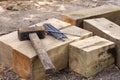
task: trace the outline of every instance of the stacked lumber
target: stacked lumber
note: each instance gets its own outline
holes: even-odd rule
[[[76,72],[86,77],[88,77],[92,76],[96,74],[102,70],[106,67],[109,66],[114,63],[114,57],[117,62],[117,64],[120,68],[120,58],[118,58],[120,55],[119,56],[120,50],[120,44],[119,40],[120,34],[119,30],[120,30],[119,24],[120,26],[120,7],[113,5],[104,5],[99,7],[87,9],[77,11],[73,11],[68,13],[63,14],[62,16],[62,20],[71,24],[74,25],[81,27],[92,32],[93,32],[94,35],[102,36],[103,38],[101,38],[96,36],[82,40],[77,41],[70,44],[69,55],[69,66],[71,70]],[[114,41],[117,46],[116,47],[117,50],[113,49],[110,49],[115,47],[114,43],[113,43]],[[109,19],[110,21],[106,20]],[[107,38],[105,39],[102,39],[104,38]],[[117,51],[117,55],[116,52],[116,50]],[[105,18],[100,18],[103,17]],[[94,19],[97,18],[99,19]],[[114,22],[109,22],[112,21]],[[112,54],[107,54],[110,53]],[[112,40],[113,42],[111,42]]]
[[[78,36],[66,35],[69,38],[66,38],[64,42],[56,39],[48,34],[44,39],[40,40],[43,44],[44,49],[46,50],[52,62],[55,66],[56,70],[57,71],[61,70],[69,66],[70,70],[71,70],[82,75],[86,77],[90,77],[96,74],[101,71],[105,68],[113,64],[114,64],[114,57],[117,62],[118,67],[120,68],[120,57],[119,59],[120,53],[120,24],[120,7],[111,5],[106,5],[98,7],[89,9],[87,9],[69,13],[62,16],[62,21],[54,18],[29,26],[30,27],[34,27],[38,26],[41,27],[44,23],[48,23],[52,24],[55,28],[59,29],[61,32],[76,35]],[[29,80],[43,80],[49,74],[45,74],[45,72],[41,62],[40,61],[30,41],[28,40],[24,41],[20,41],[18,38],[18,34],[16,30],[14,32],[4,35],[0,37],[0,64],[4,64],[4,65],[12,67],[14,71],[22,77]],[[117,53],[115,55],[117,56],[113,56],[114,53],[113,49],[116,48]],[[98,36],[93,36],[92,37],[93,33]],[[99,17],[106,17],[104,18],[97,18]],[[83,27],[84,29],[79,28],[79,27]],[[93,18],[95,19],[90,19]],[[68,22],[70,23],[65,23]],[[75,25],[77,26],[72,26]]]
[[[97,18],[95,19],[89,19],[84,21],[84,27],[85,29],[93,32],[94,34],[102,37],[112,41],[116,43],[116,47],[117,55],[114,51],[114,53],[116,59],[116,63],[119,68],[120,68],[120,57],[119,59],[120,55],[120,26],[104,18]]]
[[[2,62],[6,62],[10,64],[12,64],[13,70],[17,73],[24,78],[31,80],[41,80],[45,78],[47,76],[44,71],[43,67],[38,58],[36,54],[34,49],[31,44],[30,41],[19,41],[17,33],[17,31],[16,31],[9,34],[5,35],[1,37],[0,38],[0,44],[2,44],[0,51],[0,56],[1,56],[3,57]],[[65,28],[60,30],[62,32],[75,34],[79,35],[79,37],[68,35],[67,34],[68,40],[67,38],[64,42],[56,39],[54,37],[47,35],[46,38],[41,40],[45,49],[47,52],[50,58],[55,66],[57,71],[66,68],[68,66],[68,62],[69,44],[70,43],[74,41],[86,38],[92,36],[92,33],[86,30],[84,30],[75,26],[71,26],[67,27],[63,25],[63,26],[67,28]],[[55,22],[54,25],[57,29],[61,29],[59,27],[55,26]],[[6,56],[10,58],[8,60],[6,57]],[[41,26],[39,25],[37,24],[37,26]],[[59,24],[62,25],[62,24],[63,23]],[[56,24],[58,24],[57,22]],[[7,48],[7,52],[6,50]],[[3,56],[1,55],[5,55]],[[10,56],[7,56],[8,55]]]
[[[90,77],[101,71],[105,68],[113,64],[114,64],[114,59],[111,53],[107,51],[110,50],[115,47],[115,44],[112,42],[97,36],[92,36],[94,37],[91,37],[81,40],[71,43],[69,49],[69,66],[71,70],[76,72],[86,77]]]
[[[13,43],[15,43],[16,41],[16,43],[20,41],[16,38],[18,37],[15,38],[16,35],[17,37],[17,34],[9,34],[8,36],[4,36],[0,37],[0,44],[2,47],[0,49],[0,64],[4,64],[4,62],[6,66],[10,66],[11,68],[12,64],[11,65],[12,61],[12,57],[11,59],[12,55],[11,54],[13,50],[12,51],[12,47],[14,47]],[[54,18],[50,19],[49,19],[45,21],[41,22],[31,26],[29,27],[41,26],[45,23],[49,23],[56,27],[58,29],[62,29],[70,26],[70,24]]]
[[[73,25],[80,26],[78,27],[83,27],[83,20],[85,19],[96,18],[100,17],[104,17],[114,22],[119,25],[120,25],[120,7],[113,5],[104,5],[99,7],[93,8],[80,10],[76,11],[71,11],[73,12],[66,13],[62,15],[62,20],[66,22],[71,23]]]

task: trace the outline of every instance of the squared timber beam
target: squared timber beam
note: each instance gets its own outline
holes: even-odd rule
[[[115,42],[116,46],[116,51],[114,51],[115,58],[117,66],[120,68],[120,26],[104,18],[95,18],[97,19],[92,19],[84,20],[84,27],[85,29],[93,32],[95,36],[96,35],[97,35],[107,39],[111,41]]]
[[[96,18],[100,17],[104,17],[114,22],[119,25],[120,25],[120,7],[119,6],[111,5],[104,5],[102,6],[93,8],[80,10],[71,12],[70,13],[66,13],[62,15],[62,20],[66,22],[71,23],[73,25],[80,26],[78,27],[83,27],[83,20],[86,19]]]
[[[92,36],[94,37],[91,37],[81,40],[71,43],[70,44],[69,51],[70,49],[69,58],[69,65],[70,69],[79,74],[81,74],[81,75],[86,77],[90,77],[96,74],[101,71],[105,68],[113,64],[114,64],[114,58],[110,52],[107,51],[110,50],[115,47],[115,46],[114,42],[112,42],[97,36]]]

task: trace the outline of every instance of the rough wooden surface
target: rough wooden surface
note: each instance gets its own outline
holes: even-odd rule
[[[86,38],[87,39],[77,41],[70,44],[69,51],[69,65],[70,69],[80,74],[81,74],[86,77],[90,77],[94,75],[110,65],[114,63],[114,59],[111,53],[108,52],[108,50],[115,47],[115,44],[112,42],[104,39],[97,36],[92,36],[94,37]]]
[[[62,20],[66,22],[71,23],[73,25],[75,25],[81,27],[83,26],[83,21],[84,19],[93,18],[100,17],[104,17],[118,24],[119,26],[120,24],[120,14],[119,16],[120,12],[120,7],[112,5],[105,5],[98,7],[94,8],[81,10],[77,11],[73,11],[69,13],[63,14],[62,16]]]
[[[12,61],[11,56],[12,58],[11,52],[12,54],[13,46],[18,45],[20,44],[15,44],[16,43],[20,41],[16,38],[13,38],[18,35],[14,33],[17,33],[15,32],[13,33],[15,34],[11,33],[9,35],[1,36],[0,39],[0,46],[3,46],[1,47],[0,48],[0,63],[3,64],[5,63],[6,66],[10,66],[11,68],[12,64],[11,63]],[[62,29],[70,26],[70,24],[54,18],[51,19],[49,19],[45,21],[39,23],[31,26],[29,27],[33,27],[38,26],[38,27],[43,25],[45,23],[50,23],[56,27],[58,29]],[[29,57],[33,56],[35,54],[29,54]],[[25,43],[27,42],[25,41],[24,41]],[[23,41],[22,43],[24,44]],[[15,45],[13,45],[14,43]]]
[[[29,27],[40,26],[41,26],[45,23],[50,23],[51,24],[58,29],[63,29],[70,26],[72,24],[68,23],[67,23],[63,21],[53,18],[51,18],[47,20],[36,24]]]
[[[48,54],[50,57],[52,61],[56,68],[56,70],[60,70],[66,67],[67,67],[68,63],[68,44],[73,41],[76,40],[83,38],[83,37],[80,37],[68,36],[69,39],[68,39],[64,42],[58,40],[50,36],[46,36],[46,38],[42,40],[41,40],[44,45],[45,50],[49,53]],[[44,70],[42,66],[39,61],[38,57],[35,57],[37,56],[33,53],[31,53],[35,51],[33,51],[30,53],[35,55],[33,57],[32,55],[31,62],[33,66],[31,67],[32,71],[32,73],[34,80],[38,80],[46,77],[45,76]],[[69,27],[60,31],[65,32],[66,32],[71,33],[72,30],[73,34],[75,32],[79,35],[81,36],[88,37],[92,35],[92,33],[87,31],[74,26],[70,27]],[[23,52],[20,53],[27,55],[25,56],[29,56],[30,55],[26,53],[28,52],[23,53]],[[20,61],[15,61],[15,63],[17,63]],[[15,71],[19,70],[19,68],[16,70]],[[70,29],[70,32],[68,31]],[[75,31],[76,29],[78,31]],[[65,29],[69,29],[67,30]],[[29,49],[31,49],[30,47]],[[17,54],[19,54],[18,52]],[[15,66],[17,66],[16,64]],[[21,58],[22,60],[22,57]]]
[[[21,76],[30,80],[30,79],[35,80],[43,80],[41,79],[45,78],[45,73],[43,68],[36,54],[34,49],[29,41],[19,41],[18,36],[16,31],[14,32],[13,32],[9,34],[5,35],[1,37],[0,38],[0,43],[4,43],[4,45],[8,47],[9,46],[11,47],[12,51],[8,54],[13,56],[8,56],[13,58],[13,63],[10,64],[13,64],[13,68],[15,72],[19,74]],[[60,70],[68,66],[68,45],[69,43],[79,39],[81,39],[92,36],[92,33],[88,31],[82,29],[75,26],[71,26],[67,28],[66,28],[60,31],[62,31],[63,32],[76,34],[81,36],[79,37],[78,37],[67,35],[68,39],[67,38],[65,42],[63,42],[61,41],[56,39],[51,36],[46,36],[46,38],[41,40],[41,43],[42,41],[44,47],[51,59],[56,68],[56,70]],[[1,54],[7,54],[7,52],[2,53],[4,52],[1,49]],[[10,58],[7,62],[11,62]],[[13,55],[12,53],[13,52]],[[4,60],[3,61],[4,63]]]
[[[116,62],[117,64],[120,69],[120,57],[119,59],[120,55],[120,26],[104,18],[96,18],[98,19],[94,19],[86,20],[84,22],[84,28],[88,30],[93,32],[95,34],[105,38],[112,41],[116,43],[117,46],[116,47],[117,55],[115,52]]]
[[[19,42],[18,38],[16,41],[16,38],[13,37],[17,35],[15,34],[13,34],[9,33],[9,35],[1,36],[0,39],[0,47],[1,45],[0,50],[0,64],[5,64],[3,65],[10,66],[11,68],[12,64],[12,54],[11,53],[13,52],[13,48],[11,47],[15,46],[11,44],[14,44],[12,43]],[[7,44],[7,45],[6,46],[6,44]]]

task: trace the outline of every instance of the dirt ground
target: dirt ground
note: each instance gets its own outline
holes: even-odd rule
[[[83,9],[88,8],[99,6],[106,4],[111,4],[120,6],[120,0],[43,0],[23,0],[19,1],[17,0],[11,1],[13,0],[10,0],[6,1],[0,1],[0,34],[2,35],[9,32],[16,30],[20,27],[24,27],[35,24],[41,21],[43,21],[49,18],[56,18],[60,19],[61,18],[61,14],[64,13],[72,11],[74,11]],[[99,73],[95,76],[87,79],[77,74],[66,69],[61,71],[55,75],[53,75],[47,78],[46,80],[120,80],[120,70],[115,66],[111,66],[113,67],[108,68],[103,71]],[[9,68],[3,67],[1,64],[0,69],[0,80],[24,80],[18,76],[20,75],[17,75],[13,72],[11,68]]]

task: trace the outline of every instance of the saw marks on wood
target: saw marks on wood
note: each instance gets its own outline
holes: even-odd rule
[[[113,5],[104,5],[99,7],[87,9],[75,11],[69,12],[71,13],[66,13],[62,15],[62,20],[66,22],[71,23],[73,25],[80,26],[78,27],[83,27],[83,21],[84,19],[93,18],[104,17],[118,24],[119,26],[120,24],[120,7]]]
[[[111,65],[112,64],[114,64],[114,59],[111,53],[108,53],[108,50],[114,48],[115,46],[116,45],[112,42],[97,36],[92,36],[94,37],[91,37],[81,40],[71,43],[69,49],[69,65],[70,69],[86,77],[90,77],[96,74],[105,68]]]
[[[9,34],[3,35],[5,36],[0,37],[0,43],[4,43],[3,46],[6,46],[9,51],[9,48],[10,46],[11,52],[7,53],[8,51],[2,50],[2,45],[1,47],[1,51],[0,55],[7,54],[12,55],[7,57],[11,58],[9,60],[5,58],[5,56],[4,55],[2,61],[5,65],[4,60],[7,60],[7,63],[9,63],[13,65],[13,69],[16,73],[25,78],[29,79],[33,78],[33,80],[39,80],[45,78],[47,76],[44,71],[43,67],[38,58],[32,45],[29,40],[23,41],[19,41],[17,33],[17,31],[16,31]],[[65,27],[67,28],[61,29],[61,33],[62,32],[79,35],[79,37],[67,35],[65,35],[69,38],[64,41],[65,42],[55,39],[54,37],[47,35],[44,40],[43,38],[41,41],[43,44],[44,48],[47,52],[49,56],[56,68],[56,70],[60,70],[66,68],[68,65],[68,58],[69,48],[68,50],[69,43],[70,43],[77,40],[86,38],[92,36],[92,32],[90,32],[86,30],[79,28],[75,26]],[[57,26],[54,27],[58,28]]]
[[[119,68],[120,66],[120,57],[119,59],[120,55],[120,45],[119,47],[120,43],[120,26],[104,18],[95,18],[97,19],[92,19],[84,20],[84,27],[85,29],[93,32],[94,34],[102,37],[112,41],[116,43],[116,47],[117,55],[115,52],[116,61]]]

